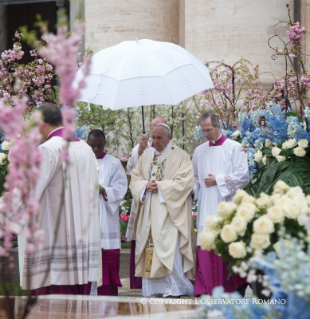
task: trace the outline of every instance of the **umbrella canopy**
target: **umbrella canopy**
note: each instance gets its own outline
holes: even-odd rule
[[[208,68],[189,52],[181,47],[172,43],[155,41],[144,39],[145,40],[126,41],[112,47],[103,50],[93,55],[92,60],[91,71],[86,80],[86,88],[81,90],[81,96],[79,100],[89,103],[96,104],[115,110],[131,107],[138,106],[158,104],[175,105],[189,97],[214,86],[210,77]],[[82,67],[76,74],[75,84],[83,77]]]

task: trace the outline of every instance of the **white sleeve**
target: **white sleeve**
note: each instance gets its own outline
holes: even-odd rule
[[[115,166],[114,164],[113,167],[112,177],[108,186],[104,187],[107,195],[107,202],[105,202],[105,205],[109,207],[110,212],[113,214],[117,211],[118,211],[118,207],[123,199],[127,191],[128,185],[127,177],[122,165],[119,160],[118,162]]]
[[[249,172],[247,159],[245,153],[241,149],[241,145],[236,147],[235,147],[231,156],[233,172],[229,174],[223,175],[216,175],[216,180],[219,191],[222,197],[226,197],[230,195],[234,195],[237,189],[244,188],[249,182]]]
[[[133,149],[127,163],[127,173],[130,174],[131,174],[132,171],[136,166],[138,162],[139,158],[138,150],[139,148],[139,144],[138,143]]]
[[[198,199],[198,195],[200,190],[200,184],[198,174],[198,164],[197,153],[195,150],[192,160],[192,162],[194,174],[194,200],[196,200]]]
[[[147,191],[146,192],[146,188],[147,184],[146,183],[142,190],[140,196],[140,201],[141,203],[145,203],[149,198],[151,194],[151,192]]]

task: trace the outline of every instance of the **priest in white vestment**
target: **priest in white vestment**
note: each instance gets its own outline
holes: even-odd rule
[[[69,164],[66,168],[62,160],[62,150],[66,143],[62,136],[63,132],[61,111],[55,104],[43,104],[39,109],[43,114],[43,122],[39,128],[44,142],[39,147],[42,157],[39,179],[35,191],[35,196],[40,205],[40,212],[38,218],[39,228],[44,230],[44,240],[43,249],[30,255],[20,250],[20,262],[23,267],[21,288],[32,290],[32,295],[58,294],[80,294],[89,295],[91,287],[91,282],[97,282],[101,285],[100,235],[97,194],[94,193],[98,185],[98,176],[94,156],[91,148],[84,142],[72,136],[68,149],[68,160]],[[11,221],[11,226],[17,234],[23,235],[23,226],[18,219]],[[22,241],[19,250],[24,248]],[[62,193],[64,202],[62,203]]]
[[[128,242],[131,242],[130,259],[130,289],[142,289],[142,282],[141,277],[137,277],[133,274],[135,274],[135,236],[133,231],[135,215],[135,205],[133,200],[132,202],[129,220],[127,225],[126,238]],[[148,136],[144,136],[140,139],[140,143],[135,146],[132,150],[131,155],[128,160],[127,165],[127,173],[130,174],[137,164],[140,156],[145,152],[154,147],[151,138],[148,142]],[[151,133],[152,129],[156,124],[161,123],[167,124],[166,120],[161,117],[157,117],[152,120],[150,128]]]
[[[105,136],[103,130],[95,129],[89,133],[87,142],[91,147],[97,159],[99,167],[99,210],[101,233],[102,263],[102,271],[103,275],[102,282],[102,286],[97,289],[94,286],[90,294],[99,295],[109,295],[118,296],[118,287],[122,287],[119,276],[120,262],[120,256],[121,242],[119,216],[119,206],[127,191],[128,187],[127,177],[120,160],[104,152],[105,144]]]
[[[136,215],[134,229],[136,241],[135,260],[135,275],[142,278],[142,296],[159,295],[165,297],[172,296],[177,297],[183,295],[193,296],[194,292],[194,287],[189,279],[193,280],[195,269],[196,239],[193,226],[190,194],[194,185],[194,179],[192,165],[188,154],[171,143],[171,130],[166,124],[161,123],[154,126],[151,132],[154,147],[141,156],[136,167],[132,172],[130,187],[136,206]]]
[[[215,255],[214,251],[202,251],[200,247],[199,238],[200,234],[206,226],[206,217],[210,215],[218,215],[217,207],[220,202],[225,201],[231,201],[237,189],[245,187],[249,181],[249,173],[247,160],[246,156],[238,142],[228,139],[220,132],[219,118],[214,114],[208,112],[203,114],[200,123],[202,132],[208,141],[194,149],[193,164],[195,177],[194,198],[198,199],[197,222],[198,235],[197,238],[197,259],[196,268],[195,295],[206,294],[212,295],[212,289],[217,286],[223,286],[226,292],[232,292],[239,289],[240,293],[244,294],[246,286],[245,281],[239,277],[235,275],[229,277],[227,263],[223,263],[220,257]]]

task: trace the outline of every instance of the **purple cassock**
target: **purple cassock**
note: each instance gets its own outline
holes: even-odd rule
[[[132,240],[131,242],[130,255],[130,289],[142,289],[142,277],[136,277],[135,274],[135,240]]]
[[[220,256],[216,255],[212,249],[212,251],[202,250],[199,245],[197,248],[196,274],[195,281],[195,294],[196,296],[204,294],[212,295],[213,288],[219,286],[223,286],[226,292],[232,292],[236,291],[239,287],[246,283],[246,280],[241,278],[236,275],[229,275],[228,268],[228,262],[223,262]],[[209,147],[219,146],[223,144],[227,138],[222,134],[220,138],[214,142],[209,141]]]
[[[106,250],[102,249],[102,286],[97,288],[97,295],[106,296],[118,296],[118,287],[122,287],[122,285],[119,277],[120,261],[120,249],[112,249]]]

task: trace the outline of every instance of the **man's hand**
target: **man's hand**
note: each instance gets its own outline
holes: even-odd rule
[[[99,185],[99,194],[103,195],[104,197],[105,195],[105,189],[103,188]]]
[[[155,181],[154,180],[152,181],[147,183],[146,190],[152,193],[158,193],[158,187]]]
[[[207,188],[208,187],[214,186],[218,183],[216,183],[216,179],[214,174],[208,174],[209,177],[204,179],[204,182]]]
[[[146,148],[147,148],[148,144],[148,138],[147,136],[143,136],[140,140],[138,151],[139,156],[141,156]]]

